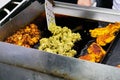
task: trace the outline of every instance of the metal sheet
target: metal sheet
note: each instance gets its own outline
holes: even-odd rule
[[[108,53],[108,56],[107,54],[104,61],[103,59],[103,63],[106,64],[114,66],[116,66],[120,65],[120,48],[119,50],[120,46],[120,34],[119,32],[116,38],[115,37],[114,43],[110,49]]]
[[[42,73],[35,71],[29,70],[22,68],[21,68],[14,66],[0,63],[0,79],[3,80],[17,80],[15,79],[20,80],[49,80],[47,79],[52,80],[63,80],[65,79],[58,78],[54,76]]]
[[[10,0],[8,4],[7,2],[6,5],[4,3],[4,7],[0,10],[3,10],[6,14],[7,15],[3,17],[0,21],[0,25],[2,25],[6,22],[11,18],[14,17],[12,16],[19,12],[21,6],[22,8],[24,4],[25,6],[25,4],[28,5],[27,3],[29,3],[25,0],[23,0],[16,2],[18,1],[12,1]],[[16,7],[10,7],[14,5]],[[9,10],[7,7],[8,6],[9,7],[10,6]],[[3,1],[2,2],[7,1],[5,0]],[[11,8],[12,8],[12,9],[11,10]],[[0,3],[1,3],[1,2],[0,2]]]
[[[50,23],[56,24],[55,20],[55,16],[53,10],[53,5],[49,0],[45,0],[45,10],[47,22],[48,28],[49,30]]]
[[[116,22],[120,21],[119,15],[120,17],[120,11],[113,10],[111,9],[102,8],[94,7],[90,7],[80,6],[73,4],[67,3],[57,2],[56,0],[55,4],[56,3],[54,7],[54,12],[60,14],[68,15],[77,17],[89,19],[101,21],[110,22]]]
[[[120,75],[120,69],[110,66],[94,63],[81,60],[73,58],[66,57],[53,54],[44,52],[43,51],[39,51],[35,49],[26,48],[2,42],[0,42],[0,62],[3,63],[9,64],[17,66],[26,68],[27,69],[31,69],[37,71],[43,72],[47,74],[48,73],[59,77],[63,77],[67,79],[76,80],[120,80],[119,73]]]

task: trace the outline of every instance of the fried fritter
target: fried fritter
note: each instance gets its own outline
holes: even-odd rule
[[[99,45],[104,46],[108,43],[112,42],[115,38],[115,35],[113,34],[103,34],[105,35],[101,35],[96,38],[96,41]]]
[[[95,60],[95,55],[94,54],[90,54],[86,53],[88,54],[78,57],[81,59],[93,62],[97,62]]]
[[[109,33],[109,30],[105,28],[96,28],[92,30],[89,30],[90,33],[92,37],[96,38],[97,37],[101,35]]]
[[[117,22],[113,24],[109,24],[108,26],[101,28],[96,28],[92,30],[89,31],[92,37],[96,38],[96,41],[99,45],[104,46],[114,40],[115,36],[115,33],[119,31],[120,29],[120,23]]]
[[[88,53],[89,54],[82,56],[80,56],[80,59],[82,59],[94,62],[100,62],[101,59],[105,56],[106,52],[100,45],[94,42],[88,47],[87,51]]]
[[[39,41],[40,37],[40,32],[38,28],[35,24],[30,24],[30,26],[27,26],[23,29],[21,29],[15,33],[11,36],[6,39],[5,42],[11,43],[14,44],[21,46],[28,47],[30,47]]]

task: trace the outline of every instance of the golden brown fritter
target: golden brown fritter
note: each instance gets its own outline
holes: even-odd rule
[[[11,36],[6,39],[5,42],[11,43],[14,44],[21,46],[28,47],[30,47],[39,41],[40,37],[40,32],[38,28],[35,24],[29,24],[31,25],[27,26],[23,29],[21,29],[15,33]]]
[[[89,54],[87,53],[86,55],[78,57],[81,59],[93,62],[95,62],[95,55],[93,54]]]
[[[87,50],[88,54],[83,56],[80,56],[80,59],[82,59],[94,62],[100,62],[101,59],[105,56],[106,52],[102,47],[97,44],[98,43],[93,42],[88,48]]]
[[[112,42],[115,38],[115,35],[113,34],[103,34],[105,35],[101,35],[96,38],[96,41],[99,45],[104,46],[108,43]]]
[[[105,56],[106,52],[101,46],[105,46],[108,42],[109,43],[114,40],[115,36],[115,33],[119,31],[120,29],[120,23],[117,22],[113,24],[109,24],[108,26],[101,28],[96,28],[92,30],[89,30],[90,33],[93,38],[96,38],[96,43],[94,42],[89,46],[87,50],[88,54],[84,55],[85,56],[81,56],[78,58],[82,59],[94,62],[100,62],[103,57]]]
[[[96,28],[92,30],[89,31],[92,37],[96,38],[96,41],[99,45],[104,46],[108,43],[109,43],[114,40],[115,36],[115,33],[119,31],[120,29],[120,23],[117,22],[113,24],[109,24],[108,26],[101,28]]]
[[[109,30],[105,28],[103,28],[99,27],[101,28],[96,28],[92,30],[89,30],[89,31],[91,35],[91,37],[94,37],[95,38],[101,35],[109,33]]]
[[[114,24],[110,24],[107,26],[106,27],[109,31],[109,33],[113,34],[118,31],[120,30],[120,22],[115,22]]]

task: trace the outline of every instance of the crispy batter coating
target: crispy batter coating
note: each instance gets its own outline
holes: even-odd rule
[[[101,59],[105,56],[106,52],[101,46],[94,42],[88,47],[87,51],[88,53],[89,54],[82,56],[80,56],[80,59],[82,59],[94,62],[100,62]]]
[[[101,35],[109,33],[109,30],[104,27],[105,28],[103,28],[99,27],[101,28],[96,28],[92,30],[89,30],[90,33],[92,37],[96,38],[97,37]]]
[[[95,62],[95,55],[93,54],[89,54],[87,53],[86,55],[82,56],[80,56],[80,59],[87,60],[88,61]]]
[[[110,24],[107,26],[106,27],[108,30],[109,28],[109,33],[113,34],[118,31],[120,30],[120,22],[115,22],[114,24]]]
[[[102,35],[101,35],[96,38],[96,42],[102,46],[104,46],[108,43],[112,42],[115,38],[115,35],[113,34],[104,34]]]
[[[6,42],[18,45],[26,47],[30,47],[39,41],[40,37],[40,32],[38,28],[35,24],[29,24],[31,25],[27,26],[23,29],[21,29],[15,33],[11,36],[6,39],[5,42]]]
[[[114,40],[115,36],[115,33],[119,31],[120,29],[120,23],[117,22],[113,24],[109,24],[108,26],[101,28],[96,28],[92,30],[89,31],[92,37],[96,38],[96,41],[99,45],[104,46],[108,43],[109,43]]]

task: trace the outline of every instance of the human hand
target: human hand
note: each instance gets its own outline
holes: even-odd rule
[[[77,3],[78,5],[85,6],[91,6],[92,5],[91,0],[78,0]]]

